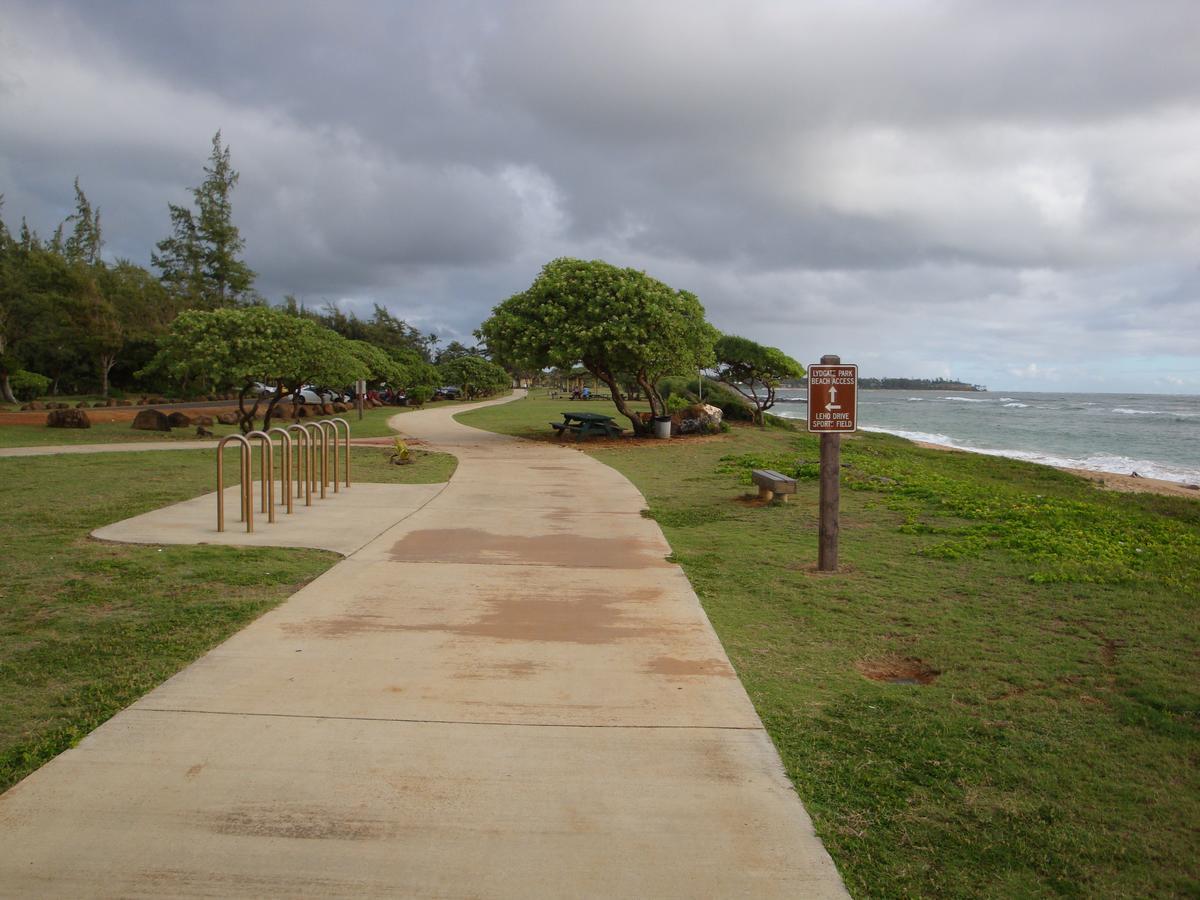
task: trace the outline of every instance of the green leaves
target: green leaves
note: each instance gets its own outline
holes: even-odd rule
[[[715,342],[716,378],[727,384],[755,405],[755,423],[762,425],[762,412],[774,406],[776,389],[783,380],[803,377],[805,370],[801,364],[777,348],[764,346],[748,339],[732,335],[723,335]]]

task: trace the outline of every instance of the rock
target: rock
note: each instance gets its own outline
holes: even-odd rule
[[[109,407],[113,407],[117,406],[118,402],[115,398],[108,398],[104,401],[104,405]]]
[[[302,404],[297,406],[295,413],[295,418],[299,419],[310,417],[311,413],[307,405]]]
[[[47,409],[47,407],[45,403],[38,401],[33,401],[27,404],[28,410],[35,411],[39,411]]]
[[[168,420],[170,424],[171,428],[191,427],[192,423],[191,417],[185,413],[180,411],[174,411],[168,415]]]
[[[25,403],[20,406],[19,411],[30,411],[32,408],[31,404]]]
[[[126,400],[118,400],[115,405],[122,407],[129,407],[133,405],[132,401]]]
[[[169,432],[171,427],[168,416],[157,409],[147,408],[138,412],[133,421],[132,428],[139,430],[151,430]]]
[[[109,405],[109,403],[104,401],[99,401],[92,404],[92,408],[107,408]],[[114,403],[115,406],[115,400]]]
[[[684,435],[697,434],[715,434],[719,432],[722,420],[722,409],[706,404],[696,404],[672,415],[672,434]]]
[[[332,404],[334,412],[338,414],[348,412],[350,407],[346,404],[341,402],[337,402]]]
[[[196,415],[191,422],[199,427],[212,427],[214,423],[213,417],[208,415]]]
[[[89,404],[85,401],[81,401],[76,404],[76,409],[85,409],[89,408]]]
[[[334,415],[334,407],[332,403],[326,403],[321,406],[321,413],[324,415]]]
[[[226,411],[217,415],[217,422],[224,425],[234,425],[238,424],[239,418],[236,412]]]
[[[196,429],[196,437],[212,437],[214,436],[213,432],[212,432],[202,425],[198,425]]]
[[[91,423],[87,413],[78,408],[72,409],[57,409],[48,413],[46,425],[53,428],[91,428]]]

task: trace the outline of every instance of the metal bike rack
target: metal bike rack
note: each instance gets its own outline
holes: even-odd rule
[[[293,424],[287,427],[288,432],[296,432],[298,437],[297,446],[296,489],[296,497],[305,496],[305,506],[312,506],[311,476],[312,467],[312,457],[311,436],[304,426],[300,424]]]
[[[240,481],[241,519],[246,522],[246,532],[253,532],[252,466],[251,468],[252,446],[247,438],[239,434],[233,434],[223,438],[218,442],[216,471],[217,483],[217,532],[224,532],[224,480],[223,451],[227,442],[234,441],[240,445]]]
[[[267,513],[269,523],[275,523],[274,500],[274,474],[273,469],[274,445],[269,435],[262,431],[253,431],[245,434],[246,440],[256,439],[260,440],[260,461],[261,495],[262,512]]]
[[[339,492],[339,423],[345,427],[344,444],[346,457],[345,486],[350,487],[350,424],[339,418],[270,429],[226,436],[219,441],[217,449],[217,531],[224,532],[224,449],[229,442],[236,442],[240,449],[240,492],[241,520],[246,521],[246,532],[253,532],[253,440],[259,441],[261,478],[261,510],[266,514],[268,523],[275,523],[274,433],[280,437],[281,457],[280,473],[282,494],[289,514],[294,511],[292,488],[292,434],[297,435],[295,465],[296,499],[303,494],[306,506],[310,506],[320,478],[320,499],[326,499],[329,480],[329,455],[331,436],[333,453],[332,480],[334,492]],[[320,447],[320,474],[316,473],[318,439]]]
[[[328,449],[325,430],[315,421],[302,425],[310,435],[310,447],[315,448],[317,435],[320,439],[320,499],[326,499],[327,473],[327,461]],[[317,483],[316,460],[310,458],[310,476],[312,489],[315,493]]]
[[[327,444],[330,433],[332,437],[332,484],[334,493],[339,493],[339,480],[338,476],[339,450],[338,440],[339,436],[337,427],[327,420],[323,420],[316,423],[320,428]],[[323,465],[322,472],[322,481],[325,477],[325,470]],[[324,454],[328,454],[327,448]]]
[[[350,433],[350,423],[343,418],[333,418],[327,421],[334,425],[335,431],[335,449],[336,445],[337,425],[340,423],[345,429],[344,437],[345,459],[345,487],[351,486],[351,456]],[[335,458],[334,478],[336,486],[337,477],[336,455]]]
[[[280,478],[282,495],[286,502],[286,513],[290,514],[294,513],[291,486],[292,456],[292,438],[286,429],[276,426],[267,430],[267,435],[278,434],[281,442],[281,473]]]

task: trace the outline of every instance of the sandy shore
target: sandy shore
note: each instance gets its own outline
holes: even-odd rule
[[[1171,481],[1121,474],[1063,467],[1062,471],[1071,472],[1101,488],[1122,492],[1144,492],[1170,496],[1180,496],[1200,501],[1200,489]],[[952,447],[920,441],[912,441],[918,446],[929,449],[953,452],[971,452]]]

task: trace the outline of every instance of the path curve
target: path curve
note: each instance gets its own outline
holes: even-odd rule
[[[460,426],[451,408],[404,414],[394,426],[460,458],[458,471],[437,497],[0,797],[0,881],[7,896],[90,896],[725,897],[845,897],[844,889],[695,596],[656,524],[638,514],[645,500],[622,475],[572,448],[527,442]]]

